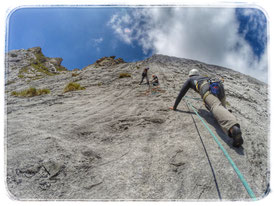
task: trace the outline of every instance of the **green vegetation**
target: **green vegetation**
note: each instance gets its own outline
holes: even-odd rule
[[[48,69],[48,68],[42,66],[40,65],[48,60],[47,56],[46,58],[42,52],[35,54],[37,63],[39,63],[37,64],[41,66],[39,67],[47,71],[51,74],[47,74],[50,75],[56,75],[54,74],[49,72]],[[59,71],[67,71],[67,69],[63,66],[61,65],[57,66],[55,65],[56,70]]]
[[[37,77],[41,78],[44,76],[36,74],[35,71],[37,72],[51,76],[55,75],[55,74],[50,72],[46,66],[40,62],[39,61],[35,61],[29,66],[23,67],[19,72],[18,76],[19,78],[23,78],[27,77],[24,75],[29,74],[34,74],[36,75],[32,77],[28,77],[32,79],[34,78],[37,79]],[[35,70],[34,72],[33,69]]]
[[[27,78],[34,79],[39,79],[43,77],[45,75],[52,76],[57,74],[52,72],[45,66],[45,62],[50,59],[46,57],[45,57],[43,53],[41,52],[35,54],[36,59],[33,59],[30,64],[31,65],[22,68],[19,72],[18,77],[21,78],[25,78],[26,76],[26,74],[31,74],[35,75]],[[62,71],[66,71],[68,70],[64,67],[60,65],[58,66],[55,65],[56,70],[60,72]],[[39,74],[35,73],[37,72],[41,73]]]
[[[24,78],[24,75],[23,74],[19,74],[18,77],[20,78]]]
[[[43,62],[47,61],[47,56],[46,58],[42,52],[37,53],[35,54],[36,58],[36,62],[37,61],[41,63],[45,63]]]
[[[45,74],[51,76],[55,75],[55,74],[50,72],[46,66],[40,62],[36,63],[37,64],[33,63],[32,62],[31,67],[32,67],[36,69],[37,71]]]
[[[67,70],[64,66],[60,65],[61,66],[55,66],[57,71],[61,72],[62,71],[67,71]]]
[[[9,81],[5,84],[8,85],[15,83],[14,79],[13,81]]]
[[[85,90],[85,87],[81,87],[80,84],[74,82],[70,82],[69,85],[68,83],[64,89],[64,92],[74,91],[79,90]]]
[[[132,76],[128,73],[120,73],[119,76],[119,78],[123,78],[130,77]]]
[[[12,94],[11,95],[19,97],[30,97],[42,95],[51,93],[50,92],[50,90],[48,89],[37,89],[33,87],[28,88],[30,89],[23,90],[19,92],[14,91],[10,93]]]

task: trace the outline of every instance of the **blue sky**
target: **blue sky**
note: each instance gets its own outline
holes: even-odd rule
[[[267,24],[265,16],[260,10],[245,8],[240,9],[224,8],[213,8],[153,7],[138,8],[116,7],[51,7],[41,8],[21,8],[14,11],[10,14],[7,24],[8,28],[7,37],[7,50],[10,50],[40,46],[45,55],[51,57],[63,57],[62,65],[69,69],[82,68],[93,63],[98,59],[104,56],[112,56],[121,57],[128,62],[142,60],[156,53],[199,60],[208,63],[228,67],[267,82],[268,73],[267,56]]]
[[[110,56],[115,55],[118,57],[122,57],[127,61],[133,61],[143,59],[144,57],[142,50],[140,46],[130,46],[116,38],[112,30],[107,24],[113,14],[117,12],[121,12],[124,9],[114,8],[94,8],[90,9],[84,8],[28,8],[24,8],[15,11],[10,15],[9,23],[8,50],[20,49],[22,48],[26,49],[31,47],[40,46],[44,54],[51,57],[63,57],[63,65],[69,69],[77,68],[81,69],[86,66],[93,63],[98,59],[104,56]]]

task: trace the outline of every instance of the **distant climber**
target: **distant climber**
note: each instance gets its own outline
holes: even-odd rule
[[[229,137],[233,138],[233,147],[240,147],[243,143],[242,135],[239,123],[234,115],[226,109],[225,93],[223,85],[220,82],[219,86],[216,82],[216,85],[210,83],[210,78],[206,77],[200,76],[198,69],[192,69],[189,73],[189,78],[184,84],[177,98],[173,107],[169,109],[176,110],[178,105],[188,90],[190,88],[199,93],[205,104],[208,110],[210,110],[215,118],[219,124]],[[217,95],[215,90],[219,90]]]
[[[152,75],[152,85],[154,86],[158,86],[159,85],[159,81],[157,76],[156,75]]]
[[[148,72],[149,68],[148,67],[144,69],[142,75],[142,79],[140,83],[138,84],[141,85],[145,77],[147,81],[148,86],[149,85]]]

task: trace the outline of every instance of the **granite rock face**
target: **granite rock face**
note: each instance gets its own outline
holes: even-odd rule
[[[61,66],[62,58],[46,58],[39,47],[26,50],[15,50],[6,54],[6,129],[5,133],[6,153],[6,183],[9,194],[13,198],[22,200],[29,199],[43,199],[133,200],[250,200],[249,196],[230,164],[210,134],[196,115],[188,109],[185,101],[189,101],[197,110],[220,141],[242,173],[257,197],[261,198],[268,192],[269,174],[269,112],[268,85],[253,78],[232,70],[192,60],[159,55],[155,55],[143,61],[128,63],[114,57],[106,57],[88,66],[82,70],[69,71]],[[229,107],[241,123],[244,141],[243,148],[233,148],[231,139],[225,135],[210,112],[204,106],[202,101],[191,99],[185,99],[178,105],[178,112],[167,109],[173,105],[182,85],[187,78],[189,69],[198,68],[202,75],[218,78],[223,78]],[[158,76],[160,83],[158,88],[139,84],[144,67],[149,67],[149,78],[153,74]],[[17,96],[13,94],[29,88],[48,89],[50,93],[31,96]],[[64,88],[72,81],[85,89],[64,92]],[[188,90],[187,97],[199,98],[199,94]],[[120,78],[120,73],[129,74],[126,78]]]

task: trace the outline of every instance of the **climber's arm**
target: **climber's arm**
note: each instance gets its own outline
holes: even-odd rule
[[[178,96],[177,97],[174,105],[173,108],[170,109],[176,110],[178,105],[179,104],[181,100],[187,92],[190,87],[190,85],[191,79],[188,79],[184,84]]]

